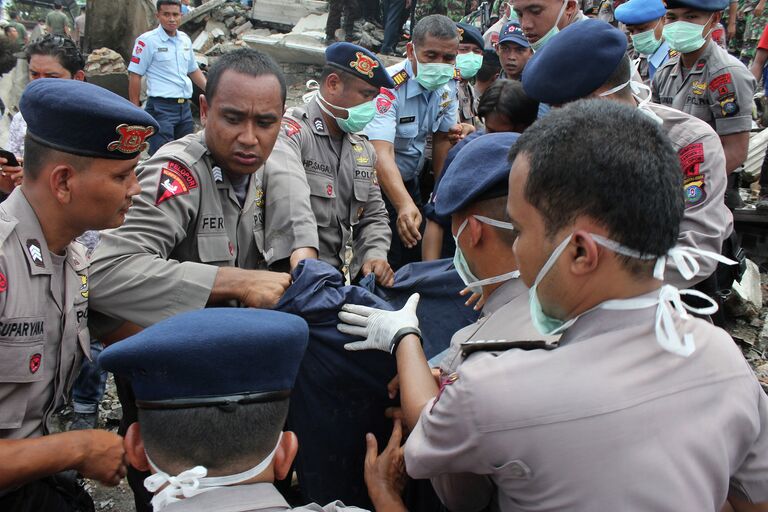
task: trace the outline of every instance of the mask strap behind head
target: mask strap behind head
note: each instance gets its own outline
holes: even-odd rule
[[[303,95],[302,98],[303,103],[308,104],[319,92],[319,87],[320,89],[319,83],[315,80],[308,80],[305,85],[308,92]]]

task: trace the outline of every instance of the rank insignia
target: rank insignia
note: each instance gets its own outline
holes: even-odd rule
[[[115,129],[120,137],[118,141],[111,142],[107,147],[108,151],[119,151],[126,154],[137,153],[145,150],[148,145],[146,139],[154,134],[155,130],[154,127],[150,127],[122,124]]]
[[[359,155],[361,156],[357,156],[355,160],[358,165],[368,165],[370,164],[370,160],[367,156],[363,155]]]
[[[379,67],[379,62],[365,54],[361,52],[355,52],[356,60],[349,63],[351,67],[360,73],[369,77],[369,78],[373,78],[375,69]]]
[[[313,122],[314,124],[315,129],[320,132],[324,132],[325,130],[324,124],[321,118],[315,118]]]
[[[265,201],[263,189],[260,187],[258,187],[255,192],[255,203],[258,208],[263,208],[265,205]]]
[[[42,268],[45,268],[42,252],[41,246],[39,242],[35,239],[28,239],[26,242],[27,249],[30,256],[35,265]]]
[[[392,76],[392,79],[395,84],[395,89],[399,88],[403,84],[407,82],[409,78],[408,72],[404,69]]]
[[[353,150],[358,153],[362,153],[363,152],[363,148],[362,145],[357,144],[353,144]]]
[[[80,275],[81,282],[80,293],[82,297],[87,299],[89,295],[88,278],[88,277],[84,275]]]
[[[198,186],[196,179],[189,169],[174,161],[170,161],[162,168],[156,198],[156,205],[160,205],[163,202],[174,197],[189,194],[190,190],[197,188]]]
[[[694,81],[692,83],[692,93],[696,95],[702,95],[706,92],[707,84],[706,82]]]

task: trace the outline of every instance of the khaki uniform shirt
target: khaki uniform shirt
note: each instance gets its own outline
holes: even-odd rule
[[[663,120],[662,128],[669,137],[680,159],[683,173],[683,193],[685,197],[685,211],[680,227],[677,245],[686,248],[694,248],[720,254],[724,240],[729,237],[733,229],[733,216],[724,203],[724,195],[727,183],[724,152],[719,138],[712,128],[704,122],[678,110],[660,105],[648,104],[649,108]],[[691,281],[684,280],[677,269],[669,262],[665,271],[665,282],[681,288],[688,288],[705,279],[714,272],[718,261],[693,254],[694,259],[700,264],[700,270]]]
[[[696,351],[687,359],[662,350],[655,339],[655,306],[639,310],[619,311],[598,308],[583,315],[564,333],[556,350],[477,352],[458,368],[457,377],[426,407],[404,447],[407,471],[413,478],[431,478],[442,501],[451,511],[478,510],[490,502],[503,511],[553,511],[652,510],[656,512],[720,510],[730,488],[753,502],[768,501],[768,399],[735,343],[726,332],[700,319],[674,317],[680,333],[689,332],[695,336]]]
[[[531,320],[528,289],[520,278],[509,280],[496,289],[489,297],[482,310],[482,314],[476,322],[457,331],[453,336],[447,353],[440,362],[440,369],[444,375],[454,373],[464,359],[463,352],[467,345],[480,345],[490,342],[501,343],[519,341],[532,341],[541,340],[553,344],[558,337],[542,336],[533,325]]]
[[[654,102],[672,107],[692,115],[708,123],[720,136],[749,131],[752,125],[751,113],[756,82],[745,66],[715,43],[710,41],[707,47],[691,70],[686,73],[682,66],[680,55],[670,58],[662,67],[657,70],[652,82],[652,93]]]
[[[340,270],[344,266],[346,246],[352,240],[353,255],[349,275],[354,279],[365,261],[376,259],[386,260],[391,240],[391,233],[386,210],[375,174],[376,152],[368,141],[356,134],[345,134],[342,140],[334,141],[328,132],[319,105],[314,100],[305,106],[292,108],[285,114],[282,131],[265,168],[265,176],[274,182],[290,179],[295,183],[302,182],[295,194],[303,193],[310,198],[311,210],[293,204],[290,213],[296,221],[312,217],[313,212],[319,238],[319,258]]]
[[[477,111],[477,102],[474,90],[471,84],[467,81],[458,80],[457,83],[458,115],[459,122],[470,124],[474,126],[478,126]]]
[[[363,509],[344,506],[342,502],[337,501],[324,506],[313,504],[292,508],[272,484],[268,483],[255,483],[257,484],[237,485],[213,490],[169,504],[164,510],[168,512],[212,512],[216,511],[237,512],[277,512],[290,510],[302,512],[367,512]]]
[[[63,266],[54,265],[37,217],[21,190],[17,188],[0,207],[0,439],[18,439],[42,436],[49,433],[52,411],[66,404],[71,387],[78,374],[83,356],[90,358],[90,338],[87,325],[89,285],[85,247],[77,243],[69,244],[65,256],[56,257]]]
[[[268,264],[289,257],[294,247],[317,246],[317,234],[311,219],[292,220],[286,212],[293,202],[303,200],[293,194],[288,182],[271,190],[263,175],[263,168],[251,175],[243,207],[238,201],[227,173],[217,166],[205,145],[204,131],[164,145],[152,158],[140,165],[138,172],[142,193],[136,197],[122,227],[104,232],[92,258],[92,281],[91,308],[109,316],[146,326],[178,313],[204,307],[209,297],[219,267],[229,266],[247,269],[265,269]]]

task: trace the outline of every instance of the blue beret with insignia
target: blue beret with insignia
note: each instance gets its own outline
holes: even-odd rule
[[[662,0],[629,0],[616,8],[614,14],[615,19],[627,25],[635,25],[647,23],[656,20],[666,15],[666,8]]]
[[[360,46],[346,42],[337,42],[327,47],[325,52],[326,62],[330,66],[349,73],[376,87],[393,88],[395,85],[387,71],[385,65],[370,51]]]
[[[466,23],[456,23],[457,28],[459,35],[459,44],[475,44],[479,49],[484,49],[485,45],[482,35],[479,30],[475,27]]]
[[[568,26],[554,37],[540,50],[535,53],[525,66],[522,77],[523,89],[528,96],[540,102],[557,105],[567,103],[587,96],[602,86],[616,69],[626,52],[628,44],[625,34],[604,21],[596,19],[588,19]]]
[[[725,9],[729,6],[729,0],[667,0],[667,9],[684,8],[688,8],[702,11],[711,12],[719,11]]]
[[[501,29],[499,35],[498,43],[508,42],[512,42],[526,48],[530,48],[530,44],[525,36],[523,31],[517,21],[511,21],[504,24]]]
[[[308,342],[308,326],[301,317],[281,312],[246,308],[206,308],[173,316],[105,349],[97,360],[103,369],[130,378],[138,407],[148,409],[183,408],[283,400],[288,397],[293,386]]]
[[[508,178],[511,167],[508,157],[510,149],[520,135],[511,131],[485,134],[466,144],[459,152],[445,171],[435,193],[435,212],[441,216],[448,216],[460,211],[474,202],[508,195]]]
[[[159,130],[159,126],[151,115],[123,98],[101,87],[77,80],[47,78],[33,81],[27,85],[19,104],[20,110],[27,124],[27,136],[43,145],[66,153],[95,158],[126,160],[136,158],[147,146],[147,139]]]

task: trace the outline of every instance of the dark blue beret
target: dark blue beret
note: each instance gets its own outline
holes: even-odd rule
[[[646,23],[663,17],[666,13],[666,8],[662,0],[630,0],[615,8],[614,17],[619,21],[627,25],[636,25]]]
[[[88,157],[124,160],[136,158],[147,145],[146,140],[159,130],[159,126],[152,116],[123,98],[101,87],[76,80],[47,78],[33,81],[27,86],[20,101],[19,108],[27,124],[27,136],[41,144],[63,152]]]
[[[456,23],[457,28],[459,35],[459,42],[465,44],[475,44],[479,48],[484,50],[485,44],[482,35],[479,30],[475,27],[466,23]]]
[[[395,85],[387,71],[385,65],[370,51],[360,46],[346,42],[337,42],[327,47],[325,52],[326,62],[329,65],[338,69],[349,73],[357,77],[376,87],[393,88]]]
[[[101,354],[98,361],[102,369],[130,378],[139,408],[181,408],[232,403],[262,402],[286,399],[293,385],[308,342],[308,326],[301,317],[281,312],[244,308],[210,308],[180,314],[157,323],[135,335],[106,348]]]
[[[627,40],[625,34],[602,20],[588,19],[570,25],[561,31],[529,60],[523,71],[522,82],[525,93],[530,97],[540,102],[550,104],[564,104],[587,96],[602,86],[616,69],[627,49]]]
[[[508,160],[509,151],[520,135],[509,131],[482,135],[468,143],[459,152],[444,173],[435,194],[435,210],[438,215],[445,216],[452,215],[476,201],[508,195],[508,178],[511,166]]]
[[[667,9],[683,8],[685,7],[702,11],[713,12],[722,10],[728,7],[729,3],[729,0],[667,0]]]
[[[498,43],[507,42],[512,42],[524,47],[529,48],[530,44],[525,36],[523,31],[517,21],[511,21],[504,24],[501,29],[499,35]]]

